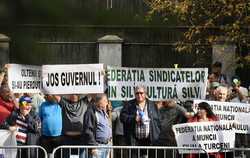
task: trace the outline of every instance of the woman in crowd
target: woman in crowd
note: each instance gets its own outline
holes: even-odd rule
[[[188,122],[202,122],[213,121],[217,121],[218,119],[214,113],[213,112],[209,104],[205,102],[202,102],[198,104],[198,110],[196,115],[188,120]],[[204,158],[208,156],[205,154],[190,154],[185,158]],[[224,153],[209,153],[209,157],[212,158],[224,158]]]

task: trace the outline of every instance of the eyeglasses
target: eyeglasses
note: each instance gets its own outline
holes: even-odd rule
[[[139,95],[139,94],[142,95],[144,94],[144,92],[137,92],[134,94]]]

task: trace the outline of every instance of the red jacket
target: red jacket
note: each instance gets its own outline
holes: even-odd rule
[[[209,153],[209,156],[212,158],[224,158],[225,156],[224,155],[226,154],[222,153]],[[189,124],[191,122],[200,122],[198,116],[195,116],[193,117],[188,120]],[[188,158],[199,158],[199,154],[189,154],[185,157]],[[218,121],[217,117],[211,117],[207,119],[210,121]]]
[[[6,118],[10,116],[11,113],[14,109],[15,105],[13,101],[12,102],[8,102],[4,101],[0,96],[0,124],[2,124],[5,120]]]

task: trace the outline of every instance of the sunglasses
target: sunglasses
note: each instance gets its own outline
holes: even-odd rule
[[[19,107],[25,110],[29,110],[33,107],[30,105],[22,105]]]
[[[139,95],[139,94],[142,95],[144,94],[144,92],[137,92],[134,94]]]

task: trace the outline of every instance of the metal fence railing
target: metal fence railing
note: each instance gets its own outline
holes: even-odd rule
[[[93,156],[91,152],[93,149],[102,150],[104,149],[109,152],[108,158],[186,158],[188,154],[182,154],[185,153],[191,152],[196,154],[195,158],[196,157],[203,158],[209,158],[210,156],[206,151],[200,148],[175,147],[159,146],[113,146],[60,146],[54,149],[50,157],[53,158],[92,158]],[[48,158],[48,154],[43,147],[39,146],[31,145],[33,146],[0,146],[0,158]],[[232,148],[228,149],[224,149],[220,151],[224,153],[224,158],[246,158],[250,157],[250,148]]]
[[[197,157],[202,157],[202,155],[206,157],[209,157],[208,153],[204,150],[200,148],[187,148],[158,146],[60,146],[56,148],[55,148],[52,153],[52,158],[68,158],[72,157],[87,158],[92,158],[93,154],[91,151],[94,149],[99,150],[104,149],[109,152],[109,156],[112,155],[111,157],[116,158],[185,158],[187,154],[180,154],[179,152],[180,150],[185,151],[191,150],[196,152],[195,153],[199,156]]]
[[[220,151],[222,152],[227,150],[226,154],[225,154],[224,158],[233,158],[231,157],[236,158],[250,158],[250,148],[232,148],[228,149],[224,149]]]
[[[32,146],[0,146],[0,158],[47,158],[48,156],[48,155],[46,151],[43,147],[34,145],[30,145]]]

